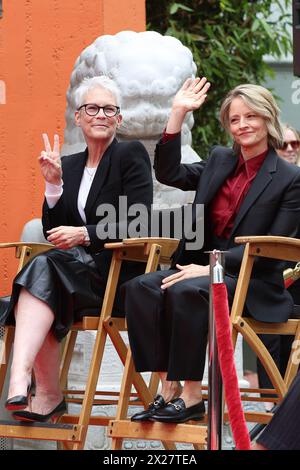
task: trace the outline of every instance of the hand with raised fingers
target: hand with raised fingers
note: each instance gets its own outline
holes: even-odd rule
[[[47,134],[42,134],[44,142],[45,150],[41,152],[41,154],[38,159],[44,179],[48,182],[52,184],[58,185],[61,183],[62,173],[61,162],[59,148],[59,137],[56,133],[54,136],[54,140],[53,151],[51,148],[50,142]]]
[[[186,80],[174,97],[173,103],[170,115],[166,128],[166,132],[172,134],[180,132],[183,122],[187,112],[193,111],[201,107],[207,97],[207,93],[210,87],[210,84],[205,77],[201,78],[198,77],[194,79],[190,78]]]
[[[193,111],[199,108],[204,102],[207,96],[207,93],[210,87],[210,84],[205,77],[200,78],[198,77],[194,79],[190,78],[185,81],[183,85],[177,93],[174,98],[172,107],[176,109],[181,109],[185,112]]]

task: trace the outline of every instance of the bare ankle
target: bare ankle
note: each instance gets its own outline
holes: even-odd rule
[[[180,396],[184,401],[187,407],[189,407],[197,404],[201,402],[202,400],[202,386],[201,382],[191,381],[186,381],[182,392]]]
[[[9,387],[8,395],[9,397],[13,395],[26,395],[31,384],[31,371],[15,370],[11,369]]]
[[[182,389],[180,382],[176,381],[166,381],[163,385],[161,393],[164,398],[166,402],[178,397],[181,393]]]
[[[21,380],[25,377],[31,377],[32,371],[32,367],[30,366],[21,366],[12,364],[10,371],[10,377],[16,381],[19,379],[21,379]]]
[[[39,400],[52,402],[54,401],[61,400],[63,396],[63,395],[60,389],[56,390],[54,390],[52,389],[51,391],[47,389],[47,390],[41,387],[37,387],[36,390],[36,396]]]

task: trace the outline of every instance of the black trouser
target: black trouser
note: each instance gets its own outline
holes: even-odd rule
[[[140,276],[124,284],[125,296],[125,306],[130,344],[136,369],[138,372],[153,371],[167,372],[167,380],[202,380],[204,371],[207,341],[209,302],[209,276],[199,277],[178,282],[165,290],[161,289],[162,279],[176,272],[176,270],[167,270]],[[233,297],[236,284],[236,279],[226,276],[225,281],[228,287],[229,299]]]

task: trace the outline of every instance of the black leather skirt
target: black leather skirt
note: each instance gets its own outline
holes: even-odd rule
[[[0,324],[14,324],[14,308],[18,300],[19,294],[22,287],[29,291],[32,295],[47,303],[54,313],[53,333],[59,341],[67,334],[74,321],[79,320],[82,315],[99,315],[105,290],[106,280],[102,278],[92,257],[81,247],[75,247],[68,250],[52,249],[37,256],[27,264],[15,278],[13,283],[12,296],[0,299]],[[115,316],[122,316],[116,312]]]

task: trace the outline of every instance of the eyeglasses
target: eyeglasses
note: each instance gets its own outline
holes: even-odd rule
[[[86,114],[93,117],[97,115],[101,109],[102,109],[105,116],[108,117],[113,117],[119,114],[120,110],[120,107],[112,105],[99,106],[95,104],[84,104],[78,108],[78,112],[79,111],[83,108],[85,109]]]
[[[299,149],[300,145],[300,141],[298,140],[293,140],[295,141],[283,142],[283,143],[280,149],[285,151],[289,145],[291,146],[294,151],[297,151]]]

